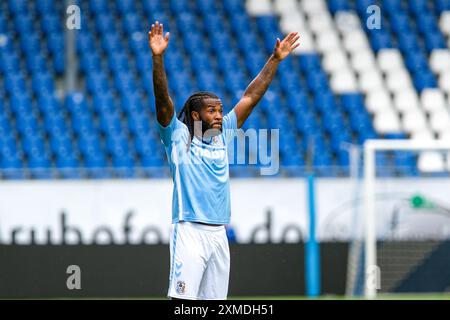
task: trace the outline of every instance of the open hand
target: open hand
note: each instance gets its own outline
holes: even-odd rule
[[[295,44],[299,38],[298,32],[290,32],[281,42],[279,38],[277,38],[276,44],[274,50],[274,57],[280,61],[287,57],[293,50],[299,46],[299,43]]]
[[[163,33],[163,25],[156,21],[155,24],[152,24],[151,29],[148,34],[149,46],[151,48],[153,56],[154,55],[162,55],[168,46],[169,38],[169,32],[167,32],[164,36]]]

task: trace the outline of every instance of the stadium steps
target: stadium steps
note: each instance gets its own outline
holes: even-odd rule
[[[381,273],[381,292],[394,292],[410,275],[414,273],[425,260],[432,255],[437,246],[438,248],[439,242],[433,241],[409,241],[407,242],[398,241],[394,242],[387,242],[381,245],[378,251],[378,263]]]

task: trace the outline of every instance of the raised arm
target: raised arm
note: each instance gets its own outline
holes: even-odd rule
[[[237,123],[239,129],[243,124],[266,91],[274,77],[279,63],[291,53],[300,44],[295,44],[299,38],[298,32],[290,32],[281,42],[278,37],[272,54],[260,72],[247,88],[239,102],[238,102],[234,108],[237,118]]]
[[[168,84],[164,66],[164,61],[163,56],[169,41],[169,33],[163,34],[163,25],[156,21],[156,23],[151,25],[151,29],[148,34],[149,40],[149,45],[152,51],[153,71],[153,81],[157,119],[160,124],[165,127],[170,123],[174,113],[174,106],[172,100],[169,95]]]

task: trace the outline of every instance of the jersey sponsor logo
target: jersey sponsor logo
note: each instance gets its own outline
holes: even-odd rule
[[[183,295],[185,293],[186,289],[186,285],[184,281],[178,281],[176,287],[176,292],[181,295]]]

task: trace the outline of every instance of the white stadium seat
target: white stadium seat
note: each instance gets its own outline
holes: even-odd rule
[[[340,42],[339,37],[336,31],[332,29],[328,30],[328,31],[317,34],[316,43],[317,50],[323,53],[324,52],[331,51],[335,50],[340,47]]]
[[[343,50],[339,49],[340,50],[325,52],[322,61],[322,65],[325,71],[329,72],[330,73],[337,70],[350,69],[347,56],[345,52]]]
[[[300,9],[309,15],[319,12],[324,12],[328,11],[327,5],[325,1],[323,0],[313,0],[315,1],[307,0],[300,0]]]
[[[441,172],[447,170],[445,169],[444,158],[442,154],[442,153],[431,151],[427,151],[419,154],[418,161],[418,167],[419,171],[424,172]]]
[[[443,93],[440,89],[428,88],[427,88],[422,91],[421,96],[421,102],[423,107],[426,111],[431,112],[438,110],[441,110],[445,108],[445,98]]]
[[[300,35],[300,42],[302,44],[298,46],[293,52],[293,54],[297,55],[305,53],[309,53],[317,51],[316,50],[316,48],[314,40],[310,32],[305,30],[301,30],[299,31]]]
[[[347,92],[356,92],[358,88],[357,83],[355,76],[353,72],[349,70],[339,70],[332,74],[330,82],[331,87],[333,91],[334,92],[339,94]]]
[[[372,51],[370,49],[368,50],[363,50],[354,52],[351,56],[351,64],[354,70],[358,72],[359,73],[361,73],[365,71],[373,70],[376,66],[376,61]]]
[[[430,125],[433,130],[437,132],[439,132],[447,130],[450,126],[450,114],[447,110],[444,110],[430,114]]]
[[[343,11],[337,11],[334,17],[336,27],[337,27],[338,31],[344,34],[361,28],[361,24],[358,16],[355,12]]]
[[[441,30],[445,35],[450,36],[450,11],[444,11],[443,13],[442,11],[439,21],[439,26]]]
[[[445,91],[445,92],[450,93],[450,69],[449,71],[445,71],[440,74],[438,82],[440,88]]]
[[[298,4],[297,0],[274,0],[273,7],[275,12],[279,14],[289,13],[294,12],[298,12]]]
[[[419,109],[415,109],[417,110],[405,112],[403,115],[402,120],[402,127],[405,132],[410,133],[414,132],[421,131],[427,128],[427,121],[426,117],[423,112]]]
[[[370,49],[370,47],[366,36],[364,31],[360,29],[355,29],[357,30],[349,31],[350,32],[344,34],[343,41],[343,45],[346,50],[350,52],[353,52],[365,49]]]
[[[439,140],[444,140],[450,142],[450,128],[446,129],[448,130],[444,130],[440,132],[438,136]]]
[[[319,34],[323,32],[325,32],[331,29],[335,30],[334,29],[334,26],[333,21],[328,11],[324,12],[320,12],[316,13],[310,15],[308,20],[309,22],[309,27],[311,31],[315,34]]]
[[[401,132],[401,128],[399,118],[397,113],[391,110],[387,111],[385,111],[375,114],[374,119],[374,127],[377,132],[381,134],[393,133],[397,133]]]
[[[272,5],[270,0],[247,0],[246,3],[246,9],[248,13],[252,16],[269,15],[273,14],[273,12]]]
[[[379,66],[382,71],[385,72],[389,72],[390,70],[394,70],[400,68],[404,68],[404,65],[403,60],[401,54],[398,49],[380,49],[378,53],[378,58],[377,56]]]
[[[365,99],[365,104],[368,111],[372,113],[378,112],[384,110],[393,110],[391,98],[389,94],[384,88],[380,88],[380,89],[376,91],[372,91],[368,93]]]
[[[359,79],[359,85],[361,89],[364,93],[368,93],[370,91],[376,91],[384,87],[383,84],[383,78],[381,74],[378,70],[379,69],[373,69],[360,74]]]
[[[427,141],[435,139],[434,135],[427,127],[427,129],[419,131],[413,132],[411,135],[411,139],[425,141]]]
[[[395,70],[387,73],[386,76],[386,85],[388,89],[394,92],[398,92],[412,87],[412,83],[409,72],[404,69],[397,69]]]
[[[439,74],[442,72],[446,71],[450,71],[450,50],[448,49],[435,49],[431,52],[429,61],[430,67],[435,73]]]
[[[300,12],[296,11],[293,11],[288,13],[284,13],[281,15],[280,24],[280,28],[283,33],[286,34],[293,31],[297,31],[301,33],[305,30],[306,26],[305,18],[304,17]]]
[[[401,112],[404,112],[410,110],[415,110],[419,109],[420,103],[419,104],[419,99],[415,89],[411,88],[405,90],[394,93],[394,105],[397,110]]]

